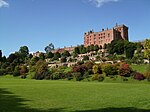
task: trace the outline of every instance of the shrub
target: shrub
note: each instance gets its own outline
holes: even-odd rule
[[[105,65],[103,65],[103,71],[106,75],[107,76],[111,76],[118,75],[118,70],[117,65],[107,64]]]
[[[138,72],[133,72],[133,78],[140,81],[145,79],[144,75]]]
[[[82,77],[83,76],[84,72],[88,70],[86,66],[82,65],[78,65],[80,66],[74,66],[73,68],[73,72],[77,72],[81,73]]]
[[[54,72],[51,76],[51,77],[52,80],[56,80],[60,79],[60,74],[62,73],[58,72]]]
[[[99,74],[94,74],[92,78],[92,80],[104,81],[102,80],[104,80],[104,76],[103,76]]]
[[[37,80],[50,79],[50,75],[48,71],[44,72],[42,74],[40,73],[36,73],[33,78]]]
[[[6,70],[4,69],[0,69],[0,76],[5,75],[6,74]]]
[[[144,77],[149,81],[150,81],[150,71],[148,71],[144,73]]]
[[[76,81],[80,81],[84,79],[82,74],[80,72],[76,72],[74,73],[73,74],[74,78],[75,76]]]
[[[93,73],[96,74],[102,74],[102,71],[100,65],[94,65],[92,68]]]
[[[67,74],[66,72],[66,78],[69,80],[73,79],[73,73],[72,72],[68,72]]]
[[[66,57],[62,57],[61,59],[61,63],[68,61],[67,60],[67,58]]]
[[[119,68],[119,72],[120,76],[129,77],[130,77],[132,72],[132,67],[131,69],[129,65],[124,63],[125,64],[121,64]]]
[[[20,76],[20,70],[19,66],[16,66],[13,73],[13,76]]]
[[[84,56],[83,59],[83,61],[89,60],[89,57],[88,56]]]

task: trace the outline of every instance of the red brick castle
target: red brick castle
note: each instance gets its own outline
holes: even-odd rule
[[[86,47],[93,44],[94,45],[98,45],[103,47],[105,43],[106,44],[111,43],[111,41],[118,39],[121,39],[128,40],[128,27],[123,24],[124,25],[119,25],[115,24],[117,25],[111,29],[109,29],[107,28],[106,30],[102,29],[103,30],[99,32],[95,32],[92,30],[90,31],[85,33],[84,36],[84,46]]]

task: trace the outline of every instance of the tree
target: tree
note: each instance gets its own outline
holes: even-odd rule
[[[36,73],[34,77],[34,78],[39,80],[44,79],[44,78],[48,73],[48,65],[45,61],[41,60],[40,60],[36,63],[35,67],[35,71]]]
[[[132,59],[132,58],[134,54],[135,49],[136,51],[136,44],[131,42],[127,42],[126,44],[125,42],[125,48],[126,58],[131,59]]]
[[[83,57],[83,61],[89,60],[89,57],[87,55]]]
[[[46,58],[53,58],[54,56],[54,55],[51,51],[47,53],[46,54]]]
[[[144,44],[144,55],[149,61],[149,65],[150,63],[150,39],[146,39],[145,43]]]
[[[21,46],[19,50],[19,53],[23,55],[25,57],[27,57],[29,53],[29,50],[27,46]]]
[[[62,57],[61,59],[61,63],[62,63],[67,61],[66,57]]]
[[[17,59],[17,57],[13,52],[12,55],[11,53],[7,59],[7,61],[11,63],[16,59]]]
[[[46,46],[44,50],[46,51],[46,53],[50,52],[55,49],[54,48],[54,47],[53,43],[51,43],[47,46]]]
[[[59,52],[55,52],[57,53],[54,53],[54,60],[58,60],[61,56]]]
[[[26,78],[26,76],[28,71],[27,66],[24,65],[20,67],[20,73],[22,78]]]
[[[90,45],[90,51],[94,51],[94,45],[92,45],[94,44]]]
[[[69,52],[70,51],[65,50],[62,54],[63,57],[67,57],[71,56]]]
[[[2,51],[0,49],[0,61],[2,61]]]
[[[76,54],[80,54],[80,52],[79,47],[75,47],[74,50],[75,55]]]
[[[13,75],[14,76],[20,76],[20,69],[18,65],[17,65],[14,70]]]
[[[94,46],[94,51],[98,51],[99,50],[99,46],[97,45]]]
[[[119,40],[117,39],[118,40],[113,40],[107,47],[109,53],[112,54],[116,53],[117,54],[123,54],[124,52],[124,47],[125,41],[120,39]]]
[[[45,54],[44,53],[40,53],[39,55],[39,59],[44,60],[45,60]]]
[[[39,59],[39,57],[35,57],[37,56],[33,57],[32,57],[30,61],[30,65],[32,66],[36,64],[36,63]]]

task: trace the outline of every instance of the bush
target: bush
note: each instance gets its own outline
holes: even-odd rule
[[[92,68],[93,73],[96,74],[102,74],[102,71],[100,66],[98,65],[94,65]]]
[[[89,57],[88,56],[84,56],[83,59],[83,61],[85,61],[89,60]]]
[[[92,80],[104,81],[102,80],[104,80],[104,76],[103,76],[99,74],[94,74],[92,78]]]
[[[76,72],[72,74],[74,75],[74,76],[76,80],[76,81],[80,81],[84,79],[81,73],[80,72]]]
[[[19,66],[16,66],[13,73],[13,76],[20,76],[20,70]]]
[[[4,69],[0,69],[0,76],[5,75],[6,74],[6,70]]]
[[[37,80],[50,79],[50,75],[48,71],[46,72],[41,73],[43,74],[39,73],[36,73],[33,78]]]
[[[148,71],[144,73],[144,77],[149,81],[150,81],[150,71]]]
[[[133,72],[133,78],[140,81],[145,79],[144,75],[138,72]]]
[[[68,72],[67,74],[66,72],[66,78],[69,80],[73,79],[73,73],[72,72]]]
[[[118,75],[118,70],[117,65],[116,65],[106,64],[108,65],[103,65],[103,71],[106,75],[107,76],[111,76]]]
[[[119,72],[120,76],[126,77],[130,77],[132,72],[133,72],[132,69],[132,67],[131,69],[129,65],[124,63],[125,64],[121,64],[119,68]]]

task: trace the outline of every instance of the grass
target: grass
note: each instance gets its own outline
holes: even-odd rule
[[[147,64],[142,64],[140,65],[131,65],[132,69],[137,71],[138,72],[144,73],[147,69],[149,65]]]
[[[18,79],[10,77],[0,77],[0,111],[3,112],[149,112],[150,110],[150,85],[147,83],[116,83],[94,82],[81,82],[61,81],[55,81],[45,80],[37,81],[39,80],[22,79]]]

